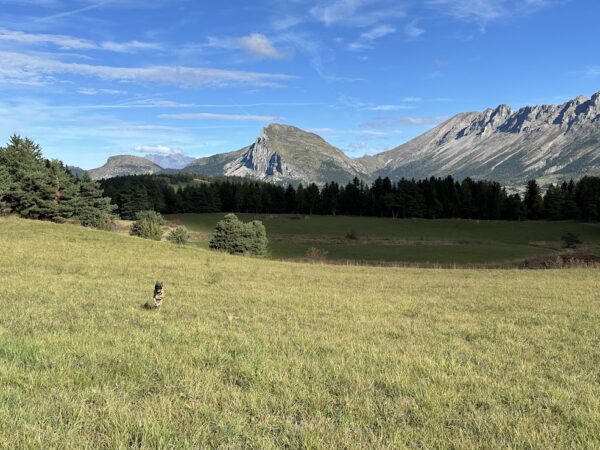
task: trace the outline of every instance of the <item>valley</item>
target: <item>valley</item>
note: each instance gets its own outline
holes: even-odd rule
[[[596,224],[560,221],[556,222],[514,222],[498,221],[399,219],[366,217],[238,214],[245,221],[259,219],[265,224],[270,241],[270,255],[272,259],[294,260],[310,260],[307,254],[311,247],[327,254],[318,262],[357,264],[411,265],[424,267],[461,265],[466,266],[511,267],[518,266],[528,260],[551,259],[563,255],[575,258],[582,255],[600,257],[600,227]],[[166,216],[174,224],[186,226],[192,233],[192,242],[205,249],[217,222],[224,214],[184,214]],[[576,234],[585,243],[576,253],[562,249],[561,237],[569,232]]]

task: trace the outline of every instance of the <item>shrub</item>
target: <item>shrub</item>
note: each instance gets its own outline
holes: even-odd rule
[[[189,233],[185,227],[180,226],[170,231],[167,237],[167,240],[175,244],[180,245],[185,245],[189,240]]]
[[[322,261],[326,260],[328,253],[327,251],[319,249],[315,247],[311,247],[307,250],[306,257],[314,261]]]
[[[267,252],[268,242],[264,225],[259,221],[253,221],[249,223],[245,223],[239,220],[235,214],[227,214],[222,221],[217,223],[214,236],[209,243],[209,248],[215,250],[226,251],[231,254],[251,254],[257,256],[265,256]]]
[[[161,226],[165,225],[166,221],[163,216],[159,213],[155,211],[151,210],[140,211],[140,212],[136,213],[136,220],[138,221],[147,220],[155,223]]]
[[[130,229],[130,235],[159,241],[162,239],[163,232],[161,226],[156,222],[152,221],[145,217],[144,219],[134,222]]]
[[[357,233],[356,230],[352,229],[346,234],[346,238],[350,240],[358,240],[359,238]]]
[[[563,247],[566,248],[575,249],[578,245],[582,243],[582,242],[578,237],[578,236],[570,232],[561,237],[561,238],[563,242]]]
[[[80,222],[82,226],[107,231],[114,231],[115,225],[113,221],[113,217],[109,214],[104,212],[94,212],[81,217]]]

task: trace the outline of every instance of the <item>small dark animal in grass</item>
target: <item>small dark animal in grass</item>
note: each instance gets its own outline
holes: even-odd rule
[[[154,290],[153,299],[153,305],[149,305],[152,307],[157,309],[160,308],[163,302],[164,298],[164,287],[162,282],[156,282]]]

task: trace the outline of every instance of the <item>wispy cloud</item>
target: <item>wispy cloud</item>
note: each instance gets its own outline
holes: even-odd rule
[[[292,46],[297,51],[307,58],[310,64],[320,77],[327,82],[352,82],[363,81],[359,78],[341,76],[336,74],[334,68],[335,58],[335,54],[332,49],[325,45],[319,40],[307,33],[293,32],[288,32],[278,36],[278,40]]]
[[[93,96],[102,94],[113,95],[126,94],[126,91],[118,90],[114,89],[92,88],[80,88],[76,91],[79,93],[85,95]]]
[[[245,49],[247,52],[256,57],[262,59],[281,59],[285,56],[276,49],[272,42],[264,35],[259,33],[254,33],[240,38],[237,41],[241,47]]]
[[[272,40],[265,35],[260,33],[253,33],[238,38],[226,37],[209,37],[207,43],[192,46],[200,50],[207,48],[221,50],[243,50],[248,54],[255,58],[262,59],[282,59],[287,58],[290,54],[282,52],[276,48]]]
[[[487,23],[499,19],[517,15],[521,15],[533,13],[557,3],[557,0],[522,0],[518,1],[506,0],[427,0],[425,5],[439,13],[453,17],[457,19],[465,21],[476,22],[483,26]]]
[[[372,26],[382,21],[405,16],[406,12],[396,1],[374,0],[338,0],[334,1],[322,1],[311,9],[310,12],[315,19],[327,26],[340,25],[363,27]]]
[[[446,15],[452,16],[461,20],[485,22],[499,18],[507,14],[508,10],[504,6],[504,0],[427,0],[427,5]]]
[[[240,122],[274,122],[278,120],[278,118],[274,116],[260,115],[234,114],[225,114],[207,113],[204,112],[200,113],[190,113],[168,114],[163,114],[159,115],[159,118],[163,119],[197,121],[217,121]]]
[[[195,109],[204,108],[227,109],[253,108],[260,107],[309,107],[326,105],[326,103],[314,102],[270,102],[219,104],[211,104],[189,103],[158,99],[144,99],[112,104],[108,104],[86,105],[81,107],[84,109],[178,109]]]
[[[0,41],[4,41],[18,43],[26,45],[53,45],[61,49],[70,50],[101,50],[122,53],[134,53],[140,51],[160,50],[164,47],[160,43],[142,42],[136,40],[127,42],[118,42],[108,41],[97,43],[89,40],[71,36],[64,35],[27,33],[22,31],[12,30],[4,28],[0,28]]]
[[[381,129],[392,128],[400,126],[436,126],[448,119],[448,116],[437,116],[433,117],[414,117],[392,118],[388,118],[382,117],[359,125],[363,128],[376,130]]]
[[[293,79],[291,75],[268,73],[227,70],[213,68],[180,66],[121,67],[73,63],[67,63],[53,59],[39,57],[27,54],[7,52],[0,52],[0,59],[2,63],[0,70],[0,82],[9,83],[32,84],[40,84],[53,81],[53,75],[63,74],[93,77],[114,82],[128,82],[165,84],[186,87],[248,85],[262,87],[270,87],[281,86],[281,83]]]
[[[373,42],[384,37],[396,32],[395,28],[389,25],[380,25],[373,28],[368,31],[362,33],[357,41],[350,43],[348,47],[350,50],[357,51],[369,49],[373,48]]]
[[[136,146],[134,149],[135,152],[148,155],[183,155],[183,151],[162,145],[150,146],[144,145],[142,146]]]
[[[347,95],[344,95],[339,97],[339,102],[342,106],[352,108],[358,111],[392,111],[413,109],[416,98],[412,97],[405,97],[400,103],[394,104],[384,104],[368,103]]]
[[[586,72],[585,72],[587,77],[593,78],[597,78],[600,77],[600,66],[591,66],[587,68]]]
[[[425,32],[425,30],[417,25],[416,21],[413,21],[406,25],[404,29],[404,32],[407,37],[412,40],[416,40],[420,38]]]
[[[39,18],[34,21],[38,22],[44,22],[53,20],[73,16],[85,12],[92,10],[97,9],[111,2],[107,0],[108,1],[103,1],[94,3],[87,6],[69,10]]]

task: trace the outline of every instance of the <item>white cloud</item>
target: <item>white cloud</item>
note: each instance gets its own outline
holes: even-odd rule
[[[438,116],[434,117],[415,117],[393,118],[388,118],[382,117],[372,121],[361,124],[361,127],[366,129],[377,130],[388,128],[392,128],[400,126],[436,126],[448,119],[448,116]]]
[[[313,17],[327,26],[338,25],[342,25],[364,27],[371,26],[384,20],[405,16],[405,11],[395,2],[376,0],[338,0],[334,1],[323,1],[310,10]]]
[[[339,98],[339,100],[342,106],[349,107],[357,110],[358,111],[392,111],[401,110],[412,109],[415,107],[409,103],[414,103],[414,98],[409,97],[402,100],[402,104],[382,104],[366,103],[356,98],[344,95]]]
[[[243,48],[252,55],[261,59],[280,59],[284,57],[275,47],[272,43],[265,35],[258,33],[253,33],[249,35],[239,38],[237,42]]]
[[[394,27],[387,25],[380,25],[373,28],[368,31],[362,33],[357,41],[353,42],[348,45],[348,49],[354,51],[358,51],[365,50],[373,48],[373,42],[386,36],[394,33],[397,31]]]
[[[100,49],[120,53],[134,53],[138,51],[145,51],[160,50],[164,47],[161,44],[157,43],[142,42],[135,40],[134,41],[124,42],[114,42],[110,41],[104,42],[100,44]]]
[[[4,28],[0,28],[0,41],[4,41],[15,42],[25,44],[51,44],[57,46],[62,49],[74,49],[78,50],[87,49],[95,49],[96,45],[91,41],[74,37],[62,35],[40,34],[25,33],[21,31],[9,30]]]
[[[35,33],[28,33],[4,28],[0,28],[0,41],[13,42],[28,45],[53,45],[61,49],[70,50],[101,50],[119,53],[134,53],[140,51],[158,50],[162,49],[162,45],[157,43],[141,42],[136,40],[127,42],[117,42],[109,41],[98,43],[89,40],[71,36]]]
[[[451,16],[464,21],[476,22],[482,24],[506,17],[533,13],[557,3],[557,0],[522,0],[518,1],[500,0],[427,0],[426,5],[442,14]]]
[[[173,85],[185,87],[247,85],[266,87],[280,86],[282,82],[294,79],[291,75],[267,73],[227,70],[213,68],[177,66],[121,67],[72,63],[67,63],[53,59],[39,57],[27,54],[7,52],[0,52],[0,59],[3,63],[0,67],[0,82],[26,84],[41,84],[54,81],[54,75],[63,74],[71,75],[88,76],[115,82],[153,83]]]
[[[207,120],[224,121],[269,122],[274,122],[278,120],[278,118],[273,116],[260,115],[230,114],[202,113],[182,113],[178,114],[162,114],[158,117],[162,119],[185,120]]]
[[[158,155],[156,154],[165,155],[184,155],[180,150],[174,149],[170,147],[161,145],[155,146],[138,146],[133,149],[137,152],[143,154]]]
[[[404,32],[408,38],[415,40],[422,36],[425,32],[425,30],[424,29],[417,26],[416,22],[412,22],[408,24],[404,27]]]
[[[508,13],[503,4],[504,0],[428,0],[427,4],[441,13],[452,16],[461,20],[485,22],[500,18]]]
[[[35,20],[38,22],[43,22],[72,16],[80,13],[85,12],[99,8],[109,3],[109,0],[98,2],[86,6],[47,16]]]
[[[124,94],[127,92],[120,90],[113,89],[91,88],[79,88],[77,92],[84,95],[88,95],[92,96],[102,94],[113,95]]]
[[[395,33],[396,29],[394,27],[387,25],[381,25],[361,34],[361,38],[370,41],[376,40],[388,35]]]

